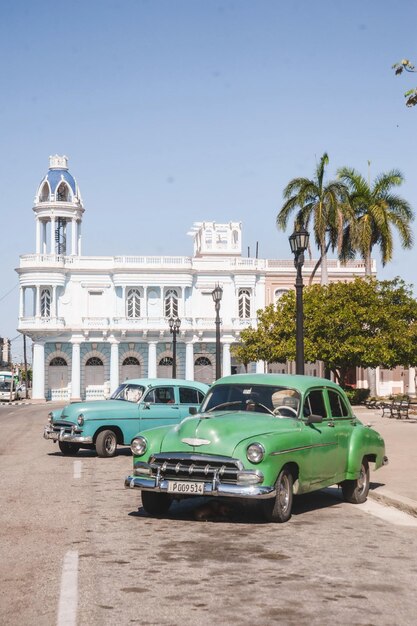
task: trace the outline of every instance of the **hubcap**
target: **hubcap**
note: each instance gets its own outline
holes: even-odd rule
[[[106,437],[105,444],[106,451],[109,453],[113,453],[115,448],[115,438],[111,435],[110,435]]]
[[[279,487],[279,501],[281,509],[285,512],[287,510],[289,502],[289,483],[288,479],[285,474],[281,479]]]

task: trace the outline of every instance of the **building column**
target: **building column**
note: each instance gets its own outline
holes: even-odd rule
[[[80,342],[72,342],[72,360],[71,383],[71,401],[73,402],[81,400],[81,390],[80,388],[81,376],[80,365],[81,367],[80,358]]]
[[[72,218],[71,226],[71,255],[76,255],[77,234],[77,222],[76,218]]]
[[[36,287],[36,296],[35,313],[35,317],[37,317],[39,318],[41,314],[40,295],[40,287],[38,284]]]
[[[113,340],[110,345],[111,345],[110,364],[110,392],[111,394],[116,390],[119,385],[119,343],[115,340]]]
[[[256,373],[265,373],[265,362],[262,360],[256,362]]]
[[[41,254],[41,222],[37,217],[36,222],[36,254]]]
[[[41,252],[42,254],[46,254],[48,253],[47,246],[47,222],[43,220],[42,225],[42,235],[41,248]]]
[[[53,284],[52,289],[52,294],[51,313],[51,317],[57,318],[57,308],[58,310],[57,303],[57,286]]]
[[[24,287],[20,287],[19,300],[19,318],[21,318],[25,317],[25,310],[24,303],[25,297],[24,299],[25,293],[25,289]]]
[[[157,342],[151,340],[148,344],[148,378],[157,378],[157,367],[156,350]]]
[[[45,401],[45,350],[44,343],[38,342],[33,342],[33,371],[32,394],[32,400]]]
[[[79,220],[78,225],[77,241],[78,247],[78,256],[81,256],[81,220],[80,222]]]
[[[191,341],[186,343],[185,367],[185,378],[188,380],[194,380],[194,345]]]
[[[415,396],[416,392],[415,373],[415,368],[411,367],[410,367],[408,371],[408,394]]]
[[[50,238],[51,236],[50,245],[50,253],[51,255],[55,254],[55,217],[52,217],[51,220],[51,227]]]
[[[230,344],[228,343],[224,343],[223,346],[223,351],[222,372],[222,376],[227,376],[231,375],[231,365]]]

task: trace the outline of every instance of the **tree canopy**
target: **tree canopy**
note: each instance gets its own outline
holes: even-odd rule
[[[414,73],[417,71],[412,63],[407,59],[403,59],[399,62],[393,64],[392,69],[394,69],[396,75],[401,75],[404,71],[407,72]],[[406,98],[406,105],[409,107],[415,106],[417,103],[417,88],[412,88],[404,93],[404,97]]]
[[[326,367],[334,373],[336,379],[343,385],[347,371],[353,367],[373,368],[380,366],[390,369],[399,365],[417,366],[417,302],[412,295],[411,288],[398,278],[392,281],[380,281],[370,278],[358,278],[351,282],[337,282],[326,285],[313,285],[304,289],[304,345],[306,362],[323,361]],[[295,293],[291,291],[284,295],[275,306],[271,305],[258,312],[258,327],[242,331],[240,344],[232,348],[235,356],[243,363],[260,360],[271,362],[283,362],[295,359],[296,345],[295,320]]]

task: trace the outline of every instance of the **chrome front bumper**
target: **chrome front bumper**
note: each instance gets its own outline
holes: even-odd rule
[[[61,428],[60,431],[55,431],[51,426],[47,425],[44,428],[43,438],[57,441],[75,443],[79,443],[92,444],[94,439],[90,436],[83,436],[75,431],[69,432],[71,433],[65,432],[65,428]]]
[[[275,487],[254,485],[244,485],[215,482],[204,482],[204,496],[220,496],[258,499],[274,497],[276,494]],[[156,478],[132,476],[127,476],[124,484],[126,488],[132,488],[163,493],[168,491],[168,480],[161,478],[158,482]],[[189,495],[203,495],[201,494],[186,494]]]

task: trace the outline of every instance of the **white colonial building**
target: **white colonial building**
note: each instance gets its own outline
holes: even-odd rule
[[[67,157],[50,156],[50,166],[36,193],[34,207],[36,231],[36,253],[21,256],[19,269],[20,289],[19,329],[33,340],[33,400],[75,400],[107,397],[125,378],[172,376],[173,338],[167,319],[178,317],[181,321],[176,343],[177,377],[212,382],[215,376],[215,311],[212,293],[217,284],[224,290],[221,305],[221,356],[222,376],[239,371],[241,367],[231,358],[230,346],[239,340],[241,329],[256,324],[256,311],[279,297],[282,291],[293,288],[296,273],[292,260],[266,260],[242,257],[241,222],[220,224],[212,222],[195,223],[191,231],[194,245],[193,256],[121,256],[91,257],[82,255],[81,225],[84,209],[79,187],[67,168]],[[353,262],[344,267],[336,261],[329,261],[330,280],[349,280],[364,273],[363,262]],[[307,365],[307,373],[321,374],[319,365]],[[257,371],[265,371],[265,364],[260,362],[252,366]],[[293,363],[277,367],[292,372]]]

